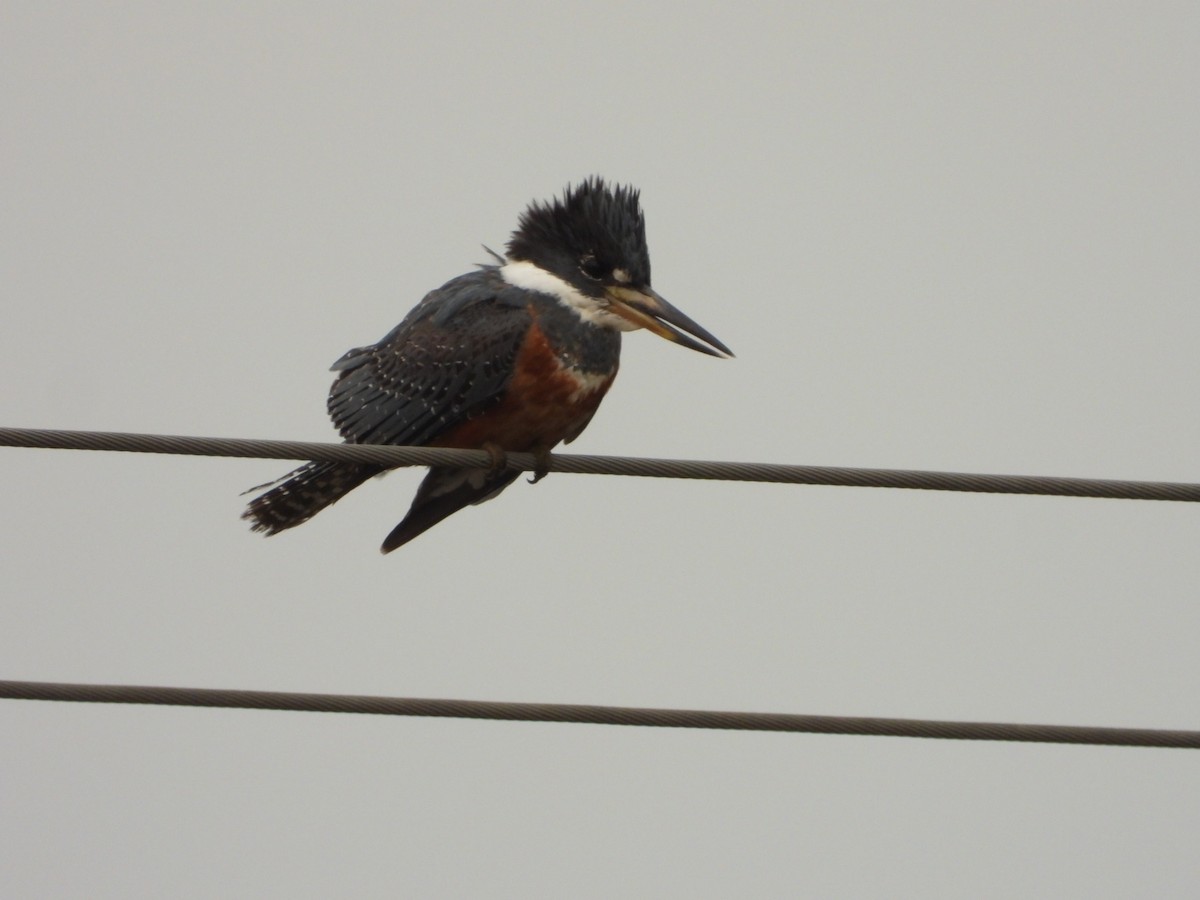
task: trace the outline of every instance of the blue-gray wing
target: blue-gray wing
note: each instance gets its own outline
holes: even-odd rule
[[[339,374],[331,389],[327,410],[347,442],[422,445],[499,400],[508,384],[518,353],[532,323],[524,301],[524,292],[503,283],[493,267],[461,276],[429,294],[396,328],[377,344],[349,351],[331,368]]]

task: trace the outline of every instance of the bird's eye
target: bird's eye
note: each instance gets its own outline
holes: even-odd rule
[[[580,270],[584,275],[590,279],[598,281],[603,279],[605,273],[602,265],[593,254],[588,253],[580,259]]]

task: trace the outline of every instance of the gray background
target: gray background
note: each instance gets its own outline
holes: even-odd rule
[[[1196,4],[410,4],[4,4],[0,9],[4,327],[0,331],[3,425],[326,440],[326,367],[347,348],[379,339],[423,294],[504,243],[522,206],[593,172],[642,187],[657,289],[736,349],[736,361],[716,361],[638,333],[627,338],[621,375],[579,452],[1200,481],[1196,286],[1200,280],[1200,17]],[[405,471],[369,485],[301,529],[266,542],[244,530],[239,491],[286,471],[285,463],[2,449],[0,669],[9,678],[1180,728],[1200,728],[1200,511],[1190,505],[555,476],[453,519],[387,559],[375,548],[406,508],[419,474]],[[8,896],[1184,896],[1196,888],[1200,758],[1197,753],[65,705],[0,702],[0,871]]]

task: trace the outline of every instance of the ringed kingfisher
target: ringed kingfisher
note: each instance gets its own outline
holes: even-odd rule
[[[346,442],[490,450],[497,461],[489,470],[431,466],[406,516],[383,541],[382,552],[395,550],[458,510],[491,499],[511,484],[520,473],[503,469],[503,451],[530,452],[544,460],[554,446],[574,440],[589,423],[617,374],[622,332],[643,328],[671,341],[714,356],[733,356],[727,346],[652,290],[644,219],[637,190],[590,177],[547,203],[532,202],[524,211],[503,256],[432,291],[379,343],[351,350],[331,366],[336,375],[327,403],[328,412]],[[251,502],[243,515],[256,531],[271,535],[300,524],[386,468],[380,465],[312,461],[284,476]]]

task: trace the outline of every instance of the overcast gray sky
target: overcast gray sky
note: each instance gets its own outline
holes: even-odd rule
[[[329,365],[348,348],[377,340],[424,294],[503,244],[523,206],[593,172],[642,188],[657,289],[735,349],[736,360],[716,361],[641,333],[628,336],[619,380],[577,448],[579,452],[1200,482],[1200,53],[1200,8],[1195,3],[1083,4],[87,4],[0,3],[1,249],[5,317],[0,334],[0,425],[315,440],[334,437],[323,411]],[[1177,504],[555,476],[455,517],[388,558],[376,548],[405,510],[420,475],[405,471],[368,485],[299,530],[265,541],[240,523],[241,490],[285,472],[289,463],[2,449],[0,678],[1175,728],[1200,728],[1200,509]],[[9,896],[690,896],[1121,897],[1191,895],[1200,875],[1200,755],[1190,752],[64,705],[0,701],[0,877]]]

